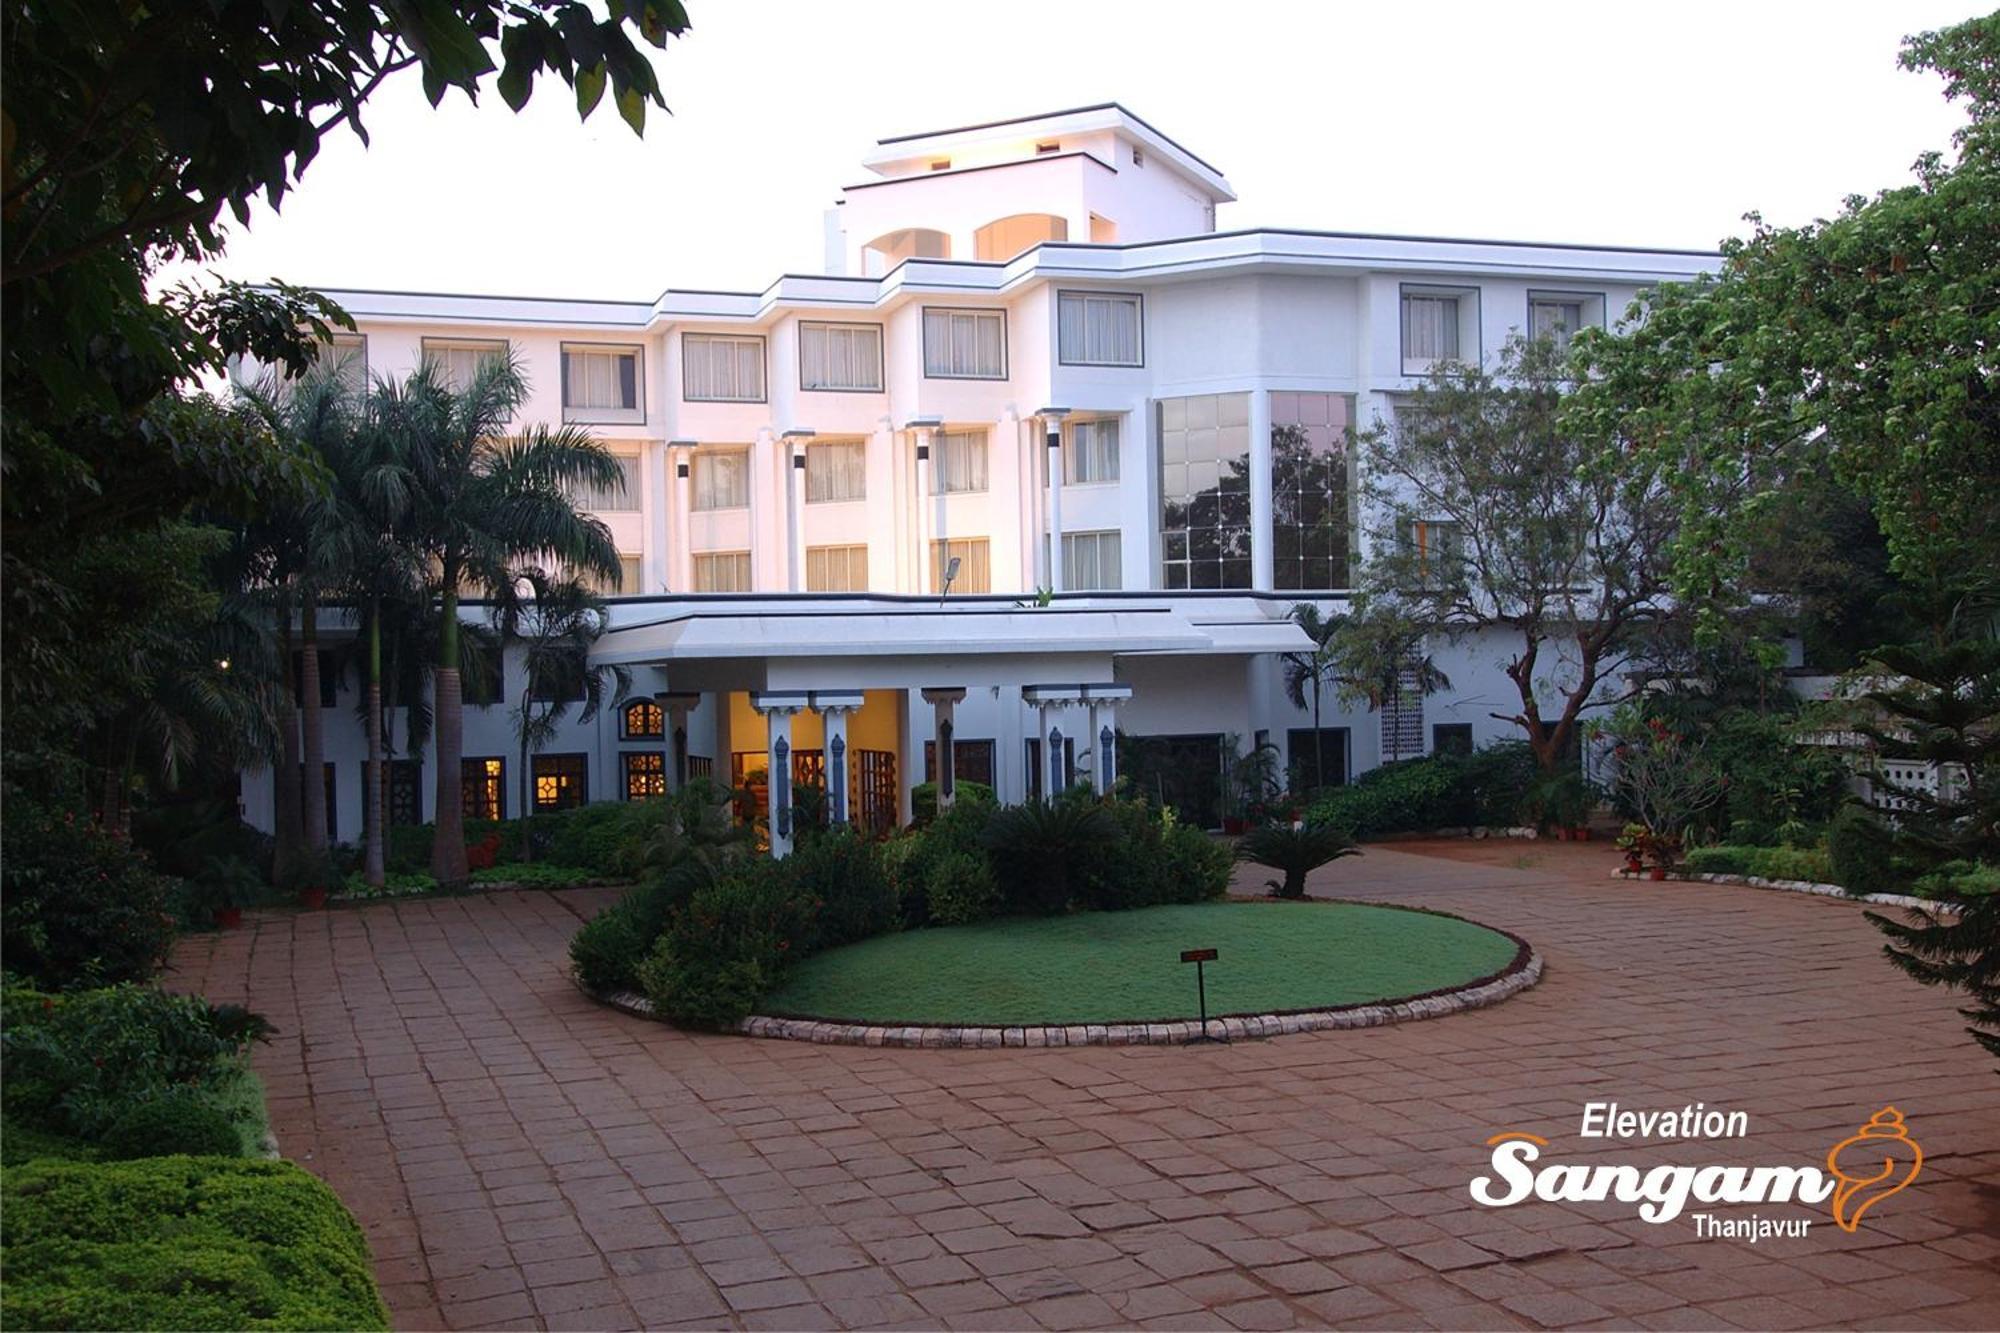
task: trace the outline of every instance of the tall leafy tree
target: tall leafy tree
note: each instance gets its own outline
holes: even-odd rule
[[[467,879],[461,781],[463,711],[460,600],[468,589],[504,604],[514,598],[525,568],[551,562],[582,577],[598,577],[615,585],[621,573],[616,548],[606,525],[578,509],[572,497],[589,487],[610,488],[622,480],[616,460],[589,432],[573,426],[514,426],[528,389],[519,361],[511,356],[482,365],[464,386],[452,386],[436,365],[425,365],[400,384],[383,384],[375,395],[375,416],[393,451],[398,484],[408,496],[408,541],[423,561],[437,595],[438,627],[433,678],[436,769],[436,824],[432,869],[440,884],[455,885]]]

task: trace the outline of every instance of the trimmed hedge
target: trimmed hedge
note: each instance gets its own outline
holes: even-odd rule
[[[1690,873],[1736,874],[1762,878],[1836,884],[1831,859],[1824,849],[1722,844],[1689,849],[1683,860],[1683,868]]]
[[[1479,825],[1512,826],[1524,818],[1523,805],[1541,780],[1532,751],[1523,743],[1507,742],[1487,747],[1469,756],[1439,755],[1382,765],[1363,774],[1354,783],[1322,792],[1306,813],[1307,822],[1335,827],[1358,840],[1386,835]]]
[[[1906,889],[1905,879],[1895,862],[1891,832],[1880,818],[1860,805],[1850,804],[1839,811],[1828,830],[1827,847],[1833,879],[1853,894],[1896,893]]]
[[[388,1317],[372,1277],[369,1252],[360,1228],[328,1187],[291,1163],[169,1156],[119,1163],[39,1162],[7,1170],[0,1219],[0,1264],[6,1272],[6,1310],[9,1327],[44,1329],[156,1329],[387,1330]]]

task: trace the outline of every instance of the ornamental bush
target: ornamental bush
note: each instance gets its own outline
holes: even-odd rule
[[[930,824],[938,815],[936,782],[927,782],[912,788],[912,827],[921,828]],[[998,804],[995,790],[987,784],[960,779],[954,783],[954,803],[992,807]]]
[[[183,1089],[172,1089],[152,1098],[132,1104],[113,1120],[99,1142],[104,1156],[113,1160],[175,1155],[234,1157],[242,1154],[242,1138],[228,1114],[199,1095]]]
[[[10,1328],[155,1329],[384,1330],[389,1321],[372,1276],[369,1252],[359,1227],[327,1186],[291,1163],[177,1156],[111,1163],[41,1161],[7,1170],[0,1219],[0,1264],[6,1272],[6,1312]]]
[[[1394,833],[1415,832],[1471,825],[1479,820],[1481,800],[1468,774],[1468,762],[1448,755],[1388,763],[1361,775],[1354,783],[1324,791],[1307,810],[1306,823],[1335,827],[1357,840]]]
[[[795,879],[799,892],[810,900],[815,922],[812,949],[833,948],[896,929],[899,918],[899,897],[889,879],[880,843],[850,825],[821,830],[801,840],[788,859],[788,873]]]
[[[945,926],[968,924],[987,919],[996,914],[1000,904],[1000,893],[990,865],[985,857],[969,851],[955,850],[935,859],[931,864],[923,891],[929,925]]]
[[[661,1016],[689,1026],[725,1028],[745,1017],[778,982],[787,966],[810,951],[817,929],[813,905],[784,861],[752,860],[731,868],[721,879],[696,889],[686,904],[672,912],[655,945],[638,970],[640,983]]]
[[[642,885],[628,892],[625,896],[585,924],[572,939],[570,952],[574,974],[581,984],[598,994],[639,989],[639,965],[650,952],[666,922],[666,897],[656,885]]]
[[[145,857],[126,840],[71,812],[52,812],[19,797],[10,797],[0,829],[0,949],[9,970],[49,990],[149,980],[164,964],[176,934],[177,881],[156,872]]]
[[[1199,829],[1181,822],[1170,808],[1156,809],[1143,799],[1110,799],[1098,803],[1116,828],[1115,840],[1084,849],[1076,905],[1089,910],[1121,910],[1171,903],[1192,903],[1223,896],[1229,886],[1231,860],[1229,850]]]
[[[1836,882],[1828,853],[1823,849],[1731,844],[1718,844],[1692,849],[1686,855],[1682,866],[1691,873],[1737,874],[1762,878],[1827,883]]]
[[[1827,847],[1833,878],[1851,894],[1895,893],[1903,890],[1902,877],[1894,861],[1891,834],[1879,817],[1858,804],[1850,804],[1839,810],[1828,831]]]

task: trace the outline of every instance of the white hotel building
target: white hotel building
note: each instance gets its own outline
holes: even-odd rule
[[[941,734],[958,776],[992,782],[1004,800],[1110,774],[1115,730],[1149,789],[1210,820],[1226,757],[1266,740],[1290,763],[1313,741],[1311,715],[1285,701],[1278,654],[1305,645],[1287,611],[1306,599],[1338,609],[1362,528],[1349,429],[1388,413],[1438,359],[1492,357],[1509,334],[1603,324],[1646,286],[1712,268],[1712,253],[1261,229],[1217,232],[1216,209],[1236,197],[1221,171],[1116,103],[880,141],[826,219],[826,274],[783,276],[757,293],[671,288],[652,301],[610,302],[336,289],[360,330],[341,347],[370,377],[399,377],[429,357],[461,370],[506,347],[525,362],[532,385],[525,419],[587,424],[623,461],[625,494],[592,498],[623,555],[624,579],[596,657],[632,668],[633,695],[520,765],[507,711],[526,683],[510,662],[499,703],[466,709],[467,808],[479,815],[651,793],[689,771],[813,780],[844,768],[846,813],[879,826],[909,815],[910,789],[935,771]],[[1432,646],[1454,688],[1387,715],[1325,707],[1327,764],[1343,776],[1401,757],[1513,735],[1505,644],[1473,640]],[[350,671],[325,697],[335,835],[351,841],[361,830],[363,745]],[[391,773],[394,817],[432,818],[428,755],[405,755]],[[245,775],[248,817],[270,826],[267,773]]]

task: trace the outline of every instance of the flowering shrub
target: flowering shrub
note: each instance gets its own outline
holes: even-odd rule
[[[639,981],[662,1016],[690,1026],[727,1027],[748,1015],[790,964],[809,952],[816,928],[815,916],[819,906],[782,861],[747,861],[711,884],[697,889],[684,907],[672,914],[648,958],[639,967]]]
[[[158,873],[130,842],[71,812],[52,812],[17,797],[9,799],[0,833],[0,948],[9,970],[50,989],[147,980],[163,966],[176,934],[176,881]]]
[[[467,864],[469,870],[489,869],[496,864],[501,850],[502,840],[499,832],[492,832],[475,842],[467,845]]]

